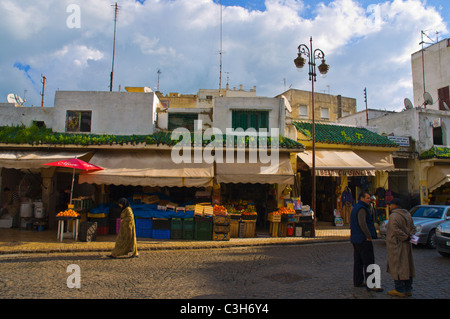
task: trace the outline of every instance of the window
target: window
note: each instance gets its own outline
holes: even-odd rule
[[[329,109],[327,108],[320,108],[321,116],[322,119],[329,119]]]
[[[443,142],[443,140],[442,127],[434,127],[433,130],[433,144],[436,145],[444,145]]]
[[[168,124],[168,131],[172,131],[178,128],[185,128],[189,130],[190,132],[194,132],[195,130],[194,121],[198,120],[198,114],[196,113],[169,113]]]
[[[445,107],[444,103],[445,101],[446,106],[450,108],[450,101],[449,90],[449,86],[448,86],[446,87],[445,87],[438,89],[439,106],[439,110],[448,111],[450,110]]]
[[[232,129],[242,128],[245,132],[248,128],[254,128],[257,132],[260,129],[269,129],[268,121],[269,115],[268,117],[269,111],[242,111],[232,111]]]
[[[299,105],[299,116],[302,117],[308,117],[308,107],[305,105]]]
[[[91,123],[92,111],[67,111],[66,116],[66,132],[90,132],[91,130]]]

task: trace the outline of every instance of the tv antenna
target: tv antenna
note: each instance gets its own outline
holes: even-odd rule
[[[425,76],[424,56],[424,44],[428,44],[431,45],[435,43],[433,41],[422,29],[421,34],[421,42],[418,44],[422,46],[421,54],[422,52],[422,62],[423,80],[423,87],[424,93],[426,93]],[[425,42],[424,40],[424,36],[428,38],[431,42]]]
[[[221,95],[221,91],[222,73],[222,57],[223,53],[222,46],[222,30],[223,20],[223,16],[222,12],[223,8],[222,4],[222,0],[220,0],[220,47],[219,54],[220,58],[219,75],[219,98]]]
[[[42,75],[41,76],[41,83],[43,84],[43,88],[41,93],[40,94],[42,97],[41,103],[41,107],[44,107],[44,101],[45,93],[46,77]]]
[[[113,47],[112,66],[112,70],[110,76],[110,92],[112,92],[113,88],[114,67],[115,61],[115,52],[116,34],[116,28],[119,8],[116,1],[115,5],[113,5],[115,14],[114,15],[114,30]]]
[[[157,87],[157,91],[159,91],[160,77],[161,73],[162,73],[160,69],[157,70],[158,78]]]

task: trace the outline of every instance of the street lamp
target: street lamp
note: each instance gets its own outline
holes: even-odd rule
[[[297,68],[303,68],[307,60],[303,57],[304,55],[308,59],[309,69],[309,79],[312,84],[312,205],[312,209],[315,215],[314,217],[313,230],[313,236],[315,236],[316,220],[317,216],[316,205],[316,181],[315,158],[315,119],[314,96],[314,83],[316,80],[316,60],[321,60],[322,62],[318,67],[319,72],[324,75],[328,72],[330,66],[325,63],[325,55],[323,51],[319,49],[313,50],[312,37],[310,37],[310,48],[304,44],[299,45],[298,50],[299,51],[298,56],[294,61]]]

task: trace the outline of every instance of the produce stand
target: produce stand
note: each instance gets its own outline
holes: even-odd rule
[[[278,210],[268,214],[268,219],[270,223],[270,227],[269,232],[272,237],[313,237],[313,231],[314,215],[309,206],[301,206],[301,209],[294,209],[292,205],[287,205],[287,207],[280,207]]]
[[[59,239],[62,243],[64,235],[64,230],[65,222],[73,221],[73,230],[72,234],[74,239],[77,240],[78,236],[78,228],[79,224],[80,216],[79,214],[69,209],[69,210],[64,211],[57,214],[56,219],[58,222],[57,239]]]

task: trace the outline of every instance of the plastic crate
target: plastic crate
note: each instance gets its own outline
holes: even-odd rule
[[[194,238],[196,240],[211,240],[212,238],[212,229],[213,223],[210,221],[195,221],[195,225]]]
[[[80,223],[80,229],[78,234],[78,238],[80,241],[87,242],[94,241],[96,240],[97,230],[97,223],[95,222],[91,222],[85,221]]]
[[[173,231],[182,231],[183,227],[183,219],[177,218],[172,218],[171,221],[171,228],[169,228]]]
[[[153,229],[162,230],[170,230],[171,226],[171,223],[169,219],[163,218],[153,218]]]
[[[183,220],[183,231],[192,231],[192,233],[195,229],[194,219],[192,218],[187,218]]]
[[[170,234],[170,238],[173,239],[182,239],[183,237],[183,230],[181,229],[177,229],[175,230],[171,229]]]
[[[108,235],[109,229],[109,227],[107,226],[99,226],[101,227],[97,227],[97,235]]]
[[[118,234],[120,229],[121,224],[121,220],[122,219],[118,218],[116,220],[116,234]]]
[[[170,237],[171,232],[170,230],[154,229],[152,231],[152,238],[155,239],[168,239],[172,238]]]
[[[184,230],[183,228],[182,235],[182,239],[194,239],[194,230]]]
[[[152,238],[152,235],[153,223],[152,219],[140,219],[140,218],[135,220],[136,233],[136,237]]]

